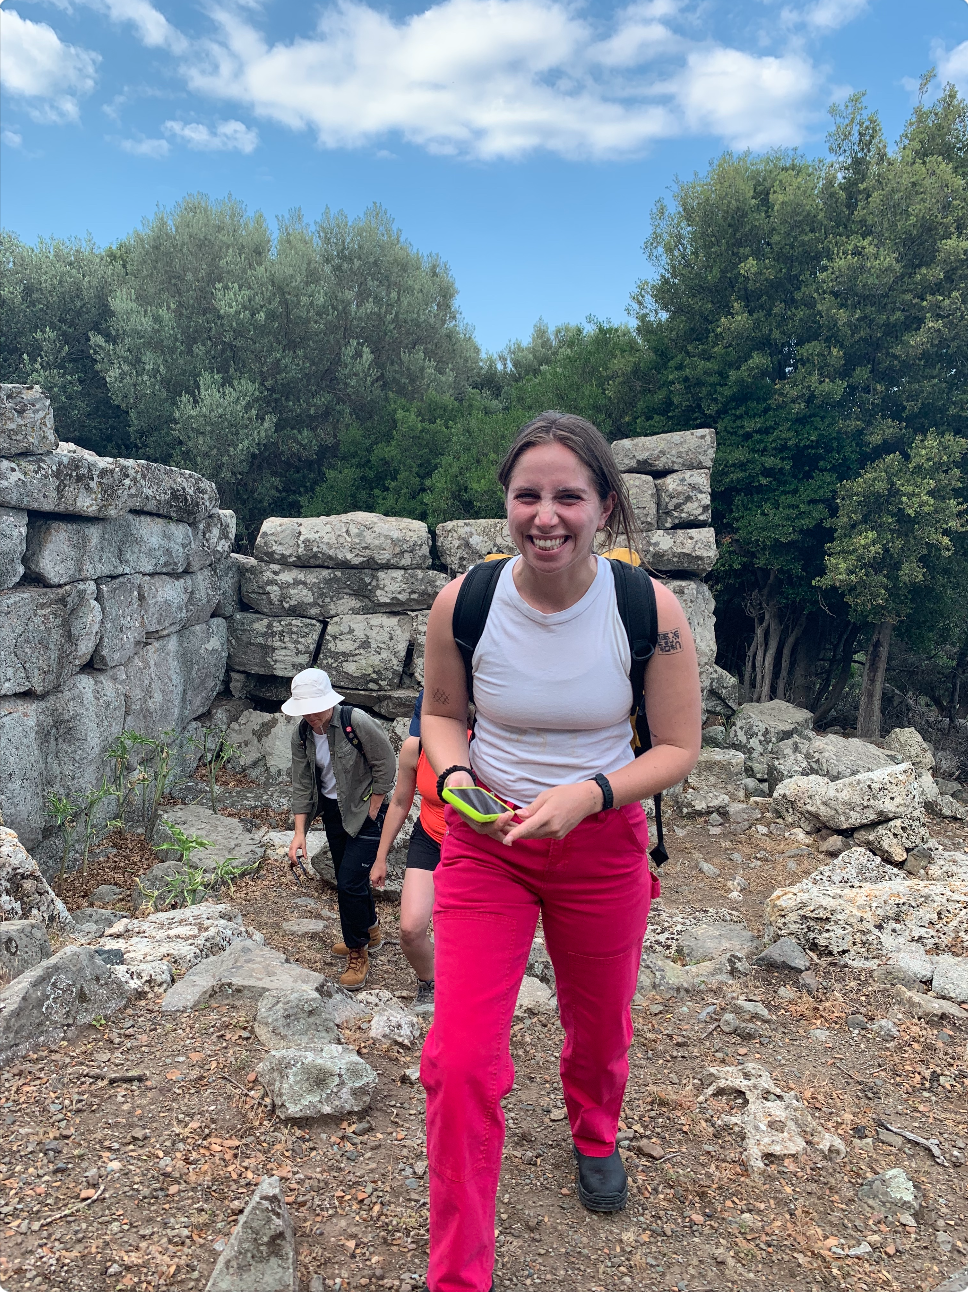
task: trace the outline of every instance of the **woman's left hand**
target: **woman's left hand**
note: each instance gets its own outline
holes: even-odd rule
[[[503,842],[509,845],[518,839],[535,838],[562,839],[587,816],[602,809],[602,791],[593,780],[575,784],[562,785],[543,791],[531,804],[516,811],[520,824],[516,824],[504,835]]]

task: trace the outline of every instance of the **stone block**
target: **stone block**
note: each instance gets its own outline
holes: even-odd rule
[[[492,553],[516,555],[517,550],[508,530],[506,518],[448,521],[438,525],[435,531],[435,538],[438,556],[452,576],[462,573]]]
[[[812,802],[815,796],[823,793],[829,784],[823,777],[812,775],[797,775],[781,781],[774,787],[772,797],[772,809],[776,816],[793,826],[816,828],[816,820],[807,812],[807,803]]]
[[[426,635],[429,616],[429,611],[423,611],[412,614],[411,619],[411,636],[410,640],[411,656],[409,671],[414,683],[417,688],[422,688],[424,681],[424,670]]]
[[[241,578],[241,594],[246,604],[262,614],[274,616],[295,616],[323,620],[342,615],[380,613],[428,609],[448,579],[443,573],[426,569],[396,569],[384,570],[307,568],[265,562],[241,556],[235,556]]]
[[[190,721],[206,711],[221,688],[228,652],[226,624],[234,621],[212,619],[148,643],[118,670],[111,670],[123,680],[126,704],[126,724],[128,728],[155,738],[169,730],[183,731]]]
[[[192,860],[196,865],[201,861],[209,867],[231,859],[240,866],[255,867],[264,855],[266,830],[260,826],[250,830],[236,818],[222,815],[200,805],[182,804],[163,808],[154,839],[154,848],[160,859],[167,860],[178,855],[163,847],[173,838],[166,826],[174,825],[188,835],[194,835],[207,841],[210,846],[193,854]]]
[[[660,478],[655,483],[658,525],[662,529],[709,526],[711,522],[710,474],[708,470],[681,470]]]
[[[839,781],[861,773],[896,765],[904,760],[899,754],[882,750],[863,740],[832,735],[817,736],[807,744],[803,754],[811,773],[824,776],[831,781]]]
[[[378,1079],[377,1073],[348,1045],[329,1045],[314,1050],[290,1049],[274,1051],[256,1069],[258,1078],[272,1097],[277,1115],[285,1120],[297,1120],[362,1111],[369,1107]]]
[[[51,947],[44,923],[39,920],[7,920],[0,923],[0,981],[11,981],[38,965],[51,956]]]
[[[0,459],[0,505],[34,511],[113,519],[133,510],[189,523],[200,521],[219,506],[215,485],[195,473],[151,462],[101,457],[62,442],[56,451],[44,454]]]
[[[851,776],[834,783],[825,782],[812,786],[804,802],[804,810],[821,823],[836,831],[850,830],[920,813],[923,806],[923,796],[916,772],[908,763]],[[822,779],[810,777],[804,779],[813,781]]]
[[[97,598],[102,614],[100,636],[91,661],[93,666],[100,669],[109,669],[124,663],[144,644],[145,635],[139,591],[142,575],[130,575],[97,580]]]
[[[212,613],[216,616],[230,618],[241,611],[240,590],[240,568],[233,554],[217,557],[213,564],[218,594]]]
[[[281,952],[252,942],[239,940],[222,953],[201,961],[192,968],[168,991],[161,1005],[162,1012],[178,1012],[197,1009],[214,997],[230,995],[234,1001],[259,1001],[266,992],[298,989],[316,991],[325,981],[324,977],[300,966],[288,964]]]
[[[254,556],[259,560],[287,565],[335,568],[430,568],[430,536],[426,525],[420,521],[359,511],[335,516],[307,518],[283,518],[271,517],[264,521],[254,547]]]
[[[737,679],[714,663],[706,663],[700,667],[700,675],[703,692],[703,708],[705,713],[730,718],[739,707],[739,684]],[[703,644],[703,653],[708,656],[711,649],[713,659],[715,655],[715,637],[714,628],[715,622],[714,617],[709,621],[709,634]],[[700,649],[697,644],[697,654]]]
[[[283,1186],[278,1176],[262,1178],[219,1258],[204,1292],[298,1292],[299,1283],[296,1238],[293,1224],[286,1205]]]
[[[231,760],[232,768],[243,772],[261,784],[289,784],[291,780],[291,737],[297,721],[281,713],[267,713],[252,709],[242,714],[225,729],[225,741],[239,751]]]
[[[410,614],[392,615],[339,616],[329,621],[319,658],[319,667],[327,671],[336,689],[351,688],[363,691],[392,689],[399,686],[410,644],[412,627]],[[260,671],[283,672],[279,668]],[[235,622],[249,616],[237,616]],[[268,620],[274,623],[291,621]]]
[[[110,1017],[127,1003],[130,993],[122,982],[91,948],[84,946],[69,946],[23,973],[0,992],[0,1065],[30,1049],[59,1041],[76,1027],[89,1023],[97,1017]]]
[[[641,549],[643,560],[653,571],[689,571],[704,575],[712,569],[718,556],[714,530],[710,528],[676,530],[672,529],[659,529],[643,535]]]
[[[229,689],[232,697],[240,699],[260,700],[273,705],[279,705],[291,696],[291,678],[238,671],[229,671]]]
[[[690,470],[711,470],[716,450],[716,434],[714,429],[704,429],[676,432],[616,441],[612,445],[613,456],[621,472],[660,474]]]
[[[227,557],[231,552],[234,544],[237,526],[235,513],[230,510],[215,510],[192,525],[192,546],[185,567],[186,572],[194,572],[211,565],[221,558]]]
[[[49,398],[39,386],[3,383],[0,386],[0,456],[11,456],[21,454],[40,454],[56,450],[59,442],[54,427],[54,420]]]
[[[750,960],[763,947],[760,939],[742,924],[724,923],[712,923],[684,931],[680,936],[675,951],[690,964],[713,960],[728,953],[736,953]]]
[[[213,566],[209,565],[195,572],[178,575],[159,574],[143,576],[139,586],[139,596],[144,638],[151,639],[203,623],[211,617],[219,598],[218,577]]]
[[[28,518],[26,511],[0,507],[0,591],[12,587],[22,578],[24,571],[22,560],[26,546]]]
[[[730,732],[730,745],[752,758],[764,758],[774,746],[793,737],[812,734],[813,716],[809,711],[778,700],[774,700],[764,703],[751,703],[743,705],[736,713]]]
[[[789,779],[817,774],[813,772],[804,752],[811,742],[808,736],[795,736],[777,743],[766,755],[767,778],[769,794],[773,794],[780,784]]]
[[[56,896],[39,869],[35,860],[26,850],[14,830],[0,825],[0,920],[8,922],[23,920],[38,922],[44,926],[56,925],[69,932],[73,929],[72,921],[62,900]]]
[[[256,1015],[254,1029],[258,1038],[269,1050],[293,1048],[310,1050],[340,1042],[331,1004],[316,991],[292,989],[294,990],[267,992],[260,1001]]]
[[[655,482],[651,476],[631,473],[623,476],[633,511],[640,533],[652,531],[658,527],[657,495]]]
[[[854,841],[895,865],[903,865],[909,851],[928,842],[929,835],[922,812],[910,816],[887,821],[879,825],[859,828],[854,833]]]
[[[130,514],[111,520],[55,519],[45,516],[32,516],[29,521],[24,563],[26,572],[50,587],[78,581],[139,573],[180,573],[185,569],[193,549],[193,535],[190,525],[153,516]]]
[[[696,764],[687,779],[688,788],[704,794],[725,794],[728,801],[739,803],[746,799],[743,787],[745,760],[743,754],[736,750],[708,748],[702,748]]]
[[[932,982],[932,990],[936,996],[959,1003],[968,1003],[968,957],[960,956],[944,955],[938,957],[934,967]]]
[[[98,640],[102,615],[93,582],[81,582],[54,589],[32,587],[16,588],[0,593],[0,696],[29,692],[44,695],[56,689],[90,659]]]
[[[710,588],[699,580],[691,579],[671,579],[664,582],[677,598],[682,606],[695,642],[700,670],[708,673],[715,665],[716,648],[715,625],[715,602]],[[738,684],[731,678],[733,684],[738,696]]]
[[[340,690],[348,703],[365,707],[379,717],[392,722],[403,719],[409,724],[419,691],[413,688],[370,691],[341,686]]]
[[[290,678],[311,665],[322,628],[318,621],[304,618],[266,616],[250,613],[239,613],[229,620],[229,661],[232,668],[249,673]],[[319,667],[328,667],[320,662]]]
[[[920,772],[929,772],[935,767],[935,756],[930,747],[914,728],[896,728],[891,731],[884,741],[885,747],[900,755],[902,760],[910,763]]]

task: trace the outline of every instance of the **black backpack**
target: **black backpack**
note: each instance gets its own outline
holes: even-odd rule
[[[651,737],[644,702],[644,679],[646,665],[656,649],[658,629],[655,594],[651,579],[642,568],[610,558],[618,610],[628,637],[631,655],[630,680],[633,696],[631,723],[635,738],[635,757],[651,748]],[[458,594],[453,615],[454,638],[464,662],[469,700],[473,698],[472,657],[482,635],[501,571],[510,557],[477,563],[466,574]],[[657,843],[650,851],[650,856],[658,868],[668,859],[663,832],[660,793],[654,796]]]

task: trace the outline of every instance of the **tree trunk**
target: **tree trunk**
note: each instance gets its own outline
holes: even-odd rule
[[[800,615],[797,621],[786,640],[781,657],[781,666],[776,688],[776,698],[783,701],[787,700],[787,688],[793,652],[807,622],[808,614],[805,610]]]
[[[768,637],[764,655],[758,698],[761,703],[771,700],[773,675],[776,656],[782,634],[783,622],[780,618],[775,603],[769,603],[766,609],[766,619],[768,627]]]
[[[842,640],[840,670],[836,680],[826,697],[816,708],[814,715],[815,725],[827,717],[837,704],[849,679],[853,660],[854,647],[860,630],[858,626],[850,626]],[[819,695],[826,691],[828,683],[825,683]]]
[[[755,701],[759,699],[759,695],[767,622],[766,614],[761,612],[756,616],[753,649],[752,665],[748,672],[744,692],[744,702],[751,700]]]
[[[790,688],[790,702],[800,707],[809,708],[816,683],[816,675],[819,652],[820,638],[818,616],[814,613],[808,616],[805,627],[797,645]]]
[[[880,623],[874,631],[865,661],[857,724],[857,737],[869,739],[881,737],[881,702],[893,628],[893,624],[885,620]]]

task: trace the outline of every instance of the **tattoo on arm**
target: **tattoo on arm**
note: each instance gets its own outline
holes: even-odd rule
[[[683,647],[678,628],[670,632],[662,632],[658,633],[657,648],[658,653],[672,653],[682,651]]]
[[[449,694],[441,688],[435,688],[433,694],[433,698],[437,703],[445,705],[450,702]]]

